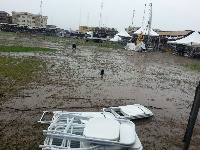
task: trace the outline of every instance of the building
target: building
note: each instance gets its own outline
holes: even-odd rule
[[[0,11],[0,23],[4,23],[11,24],[12,22],[12,16],[10,16],[7,12],[3,11]]]
[[[81,26],[79,26],[79,33],[86,33],[90,31],[95,31],[95,27]]]
[[[14,24],[18,24],[20,26],[29,26],[31,28],[46,28],[47,22],[48,17],[47,16],[43,16],[38,14],[33,14],[26,12],[17,12],[13,11],[12,14],[12,23]]]
[[[106,36],[112,37],[119,32],[116,30],[117,29],[111,28],[95,27],[81,26],[79,26],[79,33],[84,34],[90,31],[92,31],[94,36],[97,37],[108,37]]]
[[[94,37],[96,35],[99,37],[105,37],[103,38],[110,37],[114,37],[114,34],[115,36],[118,32],[116,29],[112,28],[107,28],[99,27],[95,27],[94,33]]]
[[[56,29],[58,27],[55,25],[46,25],[46,28],[49,29]]]

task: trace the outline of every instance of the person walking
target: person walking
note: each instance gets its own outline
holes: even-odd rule
[[[104,69],[101,69],[100,76],[101,74],[101,79],[103,79],[104,71]]]

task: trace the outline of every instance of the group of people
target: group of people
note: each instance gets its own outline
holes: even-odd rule
[[[197,49],[193,47],[189,47],[184,45],[173,45],[172,47],[173,53],[178,55],[190,57],[194,57],[192,58],[198,57],[197,50]]]

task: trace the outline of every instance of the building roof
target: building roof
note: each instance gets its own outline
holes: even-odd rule
[[[8,14],[8,13],[4,11],[0,11],[0,14]]]
[[[198,31],[196,31],[191,34],[187,36],[186,37],[179,40],[168,42],[171,43],[179,44],[192,45],[199,45],[200,43],[200,35]]]
[[[184,36],[190,33],[192,31],[190,30],[187,30],[183,31],[162,31],[156,32],[161,36]]]

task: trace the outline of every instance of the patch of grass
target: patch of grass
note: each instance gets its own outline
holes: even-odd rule
[[[200,65],[194,64],[182,64],[180,65],[191,69],[194,70],[200,71]]]
[[[12,32],[6,32],[0,31],[0,34],[3,35],[9,34],[10,35],[16,35],[16,33]]]
[[[40,62],[41,61],[36,60],[32,60],[24,59],[26,60],[11,58],[1,58],[0,61],[0,76],[3,77],[8,77],[15,80],[23,80],[27,79],[30,75],[36,68],[36,66],[39,66]]]
[[[10,96],[15,95],[17,92],[21,87],[22,86],[26,86],[27,84],[28,83],[35,79],[39,76],[38,72],[41,71],[41,67],[43,67],[43,64],[41,60],[33,58],[28,58],[24,59],[20,58],[15,58],[7,57],[9,58],[1,57],[0,60],[0,102],[5,100]]]
[[[55,50],[47,48],[32,47],[28,47],[14,46],[0,46],[0,52],[23,52],[38,51],[55,51]]]

